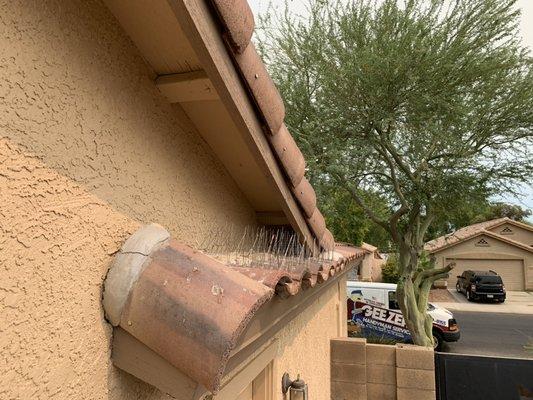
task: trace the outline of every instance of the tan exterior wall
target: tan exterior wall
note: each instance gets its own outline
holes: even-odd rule
[[[533,246],[533,231],[528,230],[509,223],[506,223],[499,226],[493,228],[489,230],[499,235],[501,235],[511,240],[519,242],[527,246]],[[507,229],[511,229],[512,233],[507,233],[503,230]]]
[[[275,386],[274,395],[276,400],[284,400],[281,391],[281,378],[284,372],[288,372],[291,378],[295,380],[298,373],[309,385],[309,399],[330,399],[330,339],[347,335],[346,316],[346,283],[344,279],[337,284],[331,287],[326,291],[297,317],[290,322],[278,335],[278,354],[275,364],[274,382]]]
[[[385,259],[379,258],[374,258],[373,262],[372,273],[372,282],[382,282],[383,279],[382,274],[382,268],[386,261]]]
[[[524,264],[525,284],[526,290],[533,290],[533,253],[515,246],[485,235],[481,235],[435,253],[436,261],[436,266],[440,267],[444,266],[447,258],[478,259],[489,259],[496,263],[498,259],[516,259],[523,260]],[[483,238],[489,243],[488,247],[475,245]],[[455,277],[453,270],[450,276]],[[456,282],[453,278],[451,281]]]
[[[152,74],[106,8],[98,1],[26,1],[3,3],[0,32],[0,205],[0,399],[158,399],[169,398],[153,388],[112,367],[110,363],[110,327],[104,320],[101,307],[101,286],[111,260],[125,239],[143,223],[156,222],[166,227],[175,238],[192,245],[202,241],[213,226],[254,224],[253,211],[227,174],[197,134],[179,107],[169,105],[154,86]]]

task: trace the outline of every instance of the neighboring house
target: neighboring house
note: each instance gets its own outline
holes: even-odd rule
[[[502,276],[507,290],[521,291],[526,290],[533,290],[533,227],[527,224],[517,222],[508,218],[501,218],[472,225],[459,229],[453,233],[438,238],[427,243],[424,248],[437,258],[436,266],[441,267],[451,262],[455,262],[456,266],[447,280],[449,286],[454,286],[456,282],[456,276],[468,269],[477,270],[493,270]]]
[[[178,399],[202,399],[217,393],[215,399],[281,399],[281,376],[287,371],[294,380],[298,374],[309,384],[309,399],[321,400],[330,398],[330,338],[346,336],[346,272],[358,264],[365,250],[335,245],[317,205],[313,189],[304,176],[305,160],[284,124],[284,104],[250,40],[255,22],[245,0],[139,0],[3,2],[0,23],[0,204],[0,399],[168,399],[167,392]],[[283,238],[295,237],[307,253],[272,266],[255,244],[243,249],[240,238],[252,230],[261,240],[276,231]]]
[[[366,250],[366,253],[358,269],[354,270],[349,273],[349,279],[354,279],[369,282],[382,282],[382,274],[381,270],[382,266],[386,260],[385,259],[376,246],[364,242],[360,245],[362,249]]]

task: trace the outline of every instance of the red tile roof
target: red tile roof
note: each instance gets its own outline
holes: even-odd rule
[[[303,175],[305,168],[305,162],[298,147],[283,122],[285,117],[285,108],[279,92],[251,41],[252,34],[254,27],[253,14],[246,0],[212,0],[217,12],[227,40],[229,52],[232,56],[241,75],[251,98],[256,106],[258,114],[263,122],[264,128],[271,144],[272,148],[285,172],[286,177],[296,199],[303,211],[307,222],[317,242],[322,246],[332,245],[331,233],[325,229],[324,218],[317,208],[315,191]]]
[[[452,233],[442,236],[430,241],[425,244],[425,249],[430,252],[435,252],[441,249],[465,240],[502,223],[508,220],[508,218],[499,218],[467,226],[459,229]]]
[[[364,249],[336,245],[331,261],[308,261],[287,270],[274,268],[229,266],[209,256],[169,238],[169,234],[160,226],[153,224],[142,228],[130,237],[117,255],[104,284],[103,303],[107,318],[115,326],[119,326],[153,350],[177,368],[214,393],[218,391],[231,351],[257,311],[275,295],[282,298],[293,296],[301,291],[326,281],[347,268],[348,264],[367,253]]]

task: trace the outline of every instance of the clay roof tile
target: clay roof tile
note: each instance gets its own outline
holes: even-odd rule
[[[234,56],[246,83],[258,107],[259,112],[262,114],[270,134],[277,134],[280,129],[285,117],[285,106],[278,90],[254,46],[251,42],[241,54],[235,54]]]
[[[304,176],[301,181],[297,186],[292,189],[294,195],[298,201],[304,212],[307,218],[311,218],[316,208],[316,194],[312,186]]]
[[[320,261],[312,259],[288,268],[275,268],[230,266],[167,237],[168,233],[158,225],[149,225],[140,229],[130,237],[117,256],[104,284],[103,303],[107,319],[112,314],[116,319],[113,326],[119,326],[180,370],[215,394],[218,390],[230,355],[240,337],[259,308],[275,295],[281,298],[289,297],[326,281],[338,272],[343,270],[348,262],[364,255],[363,249],[346,246],[335,246],[334,259]],[[143,260],[128,258],[129,253],[137,255]]]
[[[326,229],[326,225],[325,220],[322,214],[318,209],[319,208],[315,208],[315,209],[311,217],[312,218],[307,219],[308,224],[310,225],[311,229],[317,238],[322,238],[323,234],[324,234]]]
[[[305,160],[303,155],[286,126],[283,123],[279,131],[276,135],[269,135],[270,142],[277,156],[284,168],[292,186],[295,187],[299,184],[304,176],[305,170]]]
[[[242,53],[249,45],[254,30],[255,24],[253,13],[247,1],[245,0],[212,0],[213,3],[218,12],[225,29],[227,38],[234,52],[238,54]]]

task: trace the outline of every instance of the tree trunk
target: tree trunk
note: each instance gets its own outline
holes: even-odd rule
[[[432,282],[419,284],[416,280],[418,265],[420,257],[420,252],[413,244],[401,244],[399,251],[399,265],[401,273],[397,288],[397,297],[406,325],[410,332],[414,344],[422,346],[429,346],[433,347],[433,338],[432,331],[433,321],[427,312],[427,305]]]

